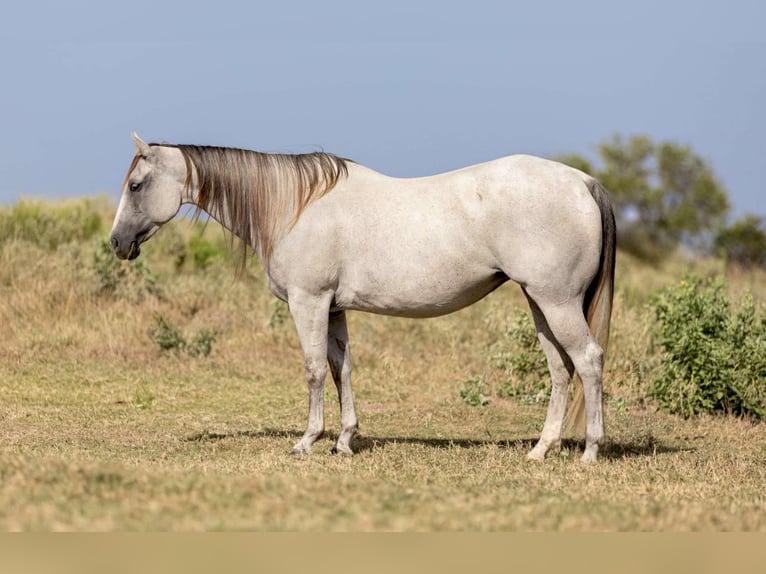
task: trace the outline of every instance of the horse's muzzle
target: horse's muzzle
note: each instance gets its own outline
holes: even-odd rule
[[[127,241],[121,241],[117,236],[113,234],[110,239],[111,246],[116,256],[120,259],[125,260],[125,259],[132,260],[136,258],[140,255],[140,246],[137,240]]]

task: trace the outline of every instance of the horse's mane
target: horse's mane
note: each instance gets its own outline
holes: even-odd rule
[[[318,152],[298,155],[286,154],[270,154],[234,148],[187,145],[171,145],[182,152],[187,168],[187,187],[191,185],[192,167],[196,173],[198,186],[197,217],[203,210],[215,218],[225,215],[231,232],[242,240],[242,269],[247,264],[247,247],[257,245],[264,264],[267,268],[275,244],[295,223],[309,204],[332,190],[340,178],[348,174],[347,160],[331,154]]]

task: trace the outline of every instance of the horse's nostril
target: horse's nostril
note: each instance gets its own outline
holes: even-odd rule
[[[119,247],[119,243],[118,239],[114,236],[113,235],[110,239],[111,247],[112,245],[113,250],[115,250]]]

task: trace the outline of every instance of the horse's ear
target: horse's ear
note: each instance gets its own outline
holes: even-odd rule
[[[149,157],[151,154],[151,147],[146,143],[137,135],[135,131],[131,131],[131,136],[136,146],[138,154],[144,157]]]

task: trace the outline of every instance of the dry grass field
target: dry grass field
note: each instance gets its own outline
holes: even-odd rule
[[[523,459],[542,427],[545,405],[510,399],[496,392],[504,375],[495,363],[517,309],[527,309],[518,288],[509,283],[473,307],[443,318],[416,321],[351,313],[349,317],[355,391],[361,427],[353,458],[329,454],[339,422],[334,385],[327,384],[327,435],[307,457],[287,455],[306,423],[307,396],[298,341],[288,315],[268,292],[257,263],[239,280],[229,260],[184,247],[201,232],[187,220],[173,222],[145,247],[141,263],[114,263],[98,257],[110,218],[106,209],[100,232],[87,239],[75,239],[53,248],[19,236],[0,242],[0,531],[202,530],[420,531],[449,530],[687,531],[766,530],[766,426],[733,417],[709,416],[686,419],[661,413],[645,393],[658,362],[651,338],[653,312],[646,306],[650,292],[678,280],[689,267],[703,275],[725,272],[718,261],[672,261],[655,270],[619,253],[612,341],[605,382],[608,441],[597,464],[585,468],[578,462],[583,443],[573,438],[542,464]],[[734,300],[751,290],[757,302],[766,302],[765,274],[743,273],[728,279]],[[479,374],[486,380],[489,405],[471,407],[459,395],[467,381]],[[210,355],[193,356],[195,335],[214,333]],[[211,223],[204,232],[207,247],[219,247],[221,232]],[[160,342],[181,334],[190,345],[163,351]],[[116,291],[107,281],[122,274]],[[173,329],[158,331],[159,317]]]

